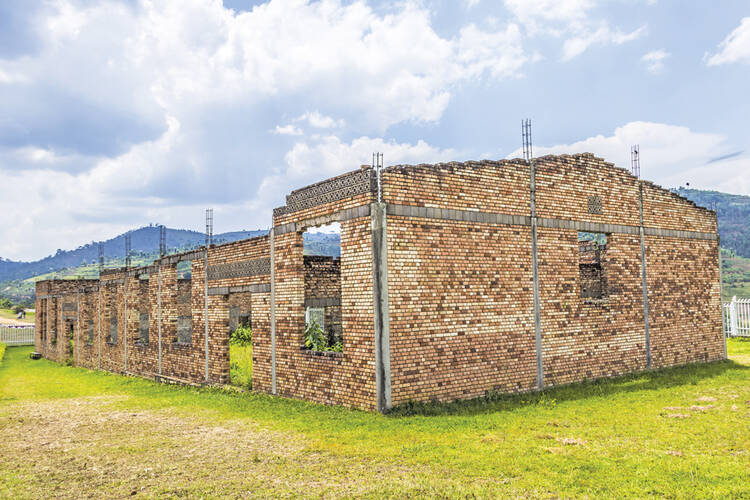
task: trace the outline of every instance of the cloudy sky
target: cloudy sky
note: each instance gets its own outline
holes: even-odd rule
[[[0,257],[19,260],[35,259],[152,222],[202,231],[205,207],[214,207],[216,232],[269,227],[272,207],[283,205],[287,191],[368,163],[374,150],[385,153],[385,165],[519,156],[521,118],[532,118],[535,154],[590,151],[628,168],[630,144],[641,144],[642,176],[668,187],[683,185],[750,195],[750,4],[745,0],[693,1],[669,0],[407,0],[395,2],[328,0],[152,0],[7,0],[0,2],[0,213]]]

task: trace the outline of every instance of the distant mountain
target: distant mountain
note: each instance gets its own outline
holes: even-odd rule
[[[750,258],[750,196],[736,195],[719,192],[681,188],[672,190],[676,193],[689,199],[700,206],[717,210],[721,243],[722,248],[730,250],[742,257]]]
[[[89,275],[92,270],[82,271],[87,266],[95,265],[98,261],[98,242],[92,242],[72,250],[58,249],[55,254],[33,262],[20,262],[0,259],[0,283],[23,280],[58,271],[66,271],[65,275]],[[146,226],[117,236],[101,243],[105,260],[109,267],[122,264],[125,246],[125,237],[128,233],[131,237],[131,253],[134,262],[150,262],[158,256],[159,246],[159,226]],[[175,253],[192,249],[201,246],[205,243],[205,234],[196,231],[166,228],[167,253]],[[313,233],[304,233],[305,254],[340,256],[339,244],[340,238],[338,234]],[[214,236],[214,243],[218,244],[241,240],[267,234],[266,230],[224,232]]]
[[[0,259],[0,282],[23,279],[64,269],[78,267],[82,265],[96,263],[98,259],[98,242],[92,242],[72,250],[66,250],[58,249],[55,254],[33,262],[19,262]],[[148,226],[133,230],[102,242],[105,261],[123,257],[125,246],[125,234],[131,234],[131,248],[134,256],[140,256],[157,255],[159,250],[159,226]],[[166,241],[168,253],[174,253],[188,250],[205,244],[205,234],[196,231],[166,228]],[[267,230],[255,230],[253,231],[238,231],[219,234],[214,236],[214,243],[222,243],[240,240],[266,234]]]

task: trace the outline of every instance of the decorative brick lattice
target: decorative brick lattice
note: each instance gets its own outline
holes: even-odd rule
[[[260,275],[270,274],[270,258],[263,258],[253,260],[221,264],[208,267],[208,280],[216,280],[245,277]]]
[[[598,196],[589,196],[588,199],[588,212],[591,214],[602,214],[602,199]]]
[[[368,169],[354,172],[303,188],[287,196],[287,206],[274,209],[274,216],[281,215],[339,200],[369,192],[373,192],[376,188],[376,178],[373,170]]]

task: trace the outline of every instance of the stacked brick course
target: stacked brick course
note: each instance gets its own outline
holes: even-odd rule
[[[230,315],[249,315],[253,332],[253,390],[315,401],[378,410],[413,400],[448,400],[478,396],[490,391],[514,392],[684,363],[722,359],[725,355],[721,329],[717,226],[715,214],[589,154],[537,158],[532,164],[519,160],[388,167],[381,173],[382,204],[378,204],[376,171],[363,168],[290,193],[286,206],[275,210],[271,235],[163,258],[147,268],[109,271],[94,281],[50,281],[37,283],[37,348],[46,358],[87,367],[193,383],[224,383],[228,382]],[[337,313],[344,344],[343,353],[315,353],[303,348],[306,305],[341,303]],[[304,257],[302,235],[307,228],[333,222],[341,223],[341,258]],[[580,232],[606,234],[606,251],[581,252]],[[189,342],[177,343],[177,331],[179,318],[189,318],[192,330]],[[177,280],[177,263],[191,260],[192,280]],[[599,263],[603,294],[585,292],[598,277],[588,266]],[[148,317],[148,343],[140,341],[140,320]],[[117,343],[107,343],[113,317],[117,326]],[[73,352],[65,335],[73,324]],[[376,237],[384,226],[385,243],[381,248]]]

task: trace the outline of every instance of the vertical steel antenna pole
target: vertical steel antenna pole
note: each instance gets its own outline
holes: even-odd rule
[[[643,205],[643,195],[642,182],[638,180],[639,194],[639,207],[640,225],[639,230],[640,238],[641,260],[642,289],[643,299],[644,325],[646,364],[646,369],[651,369],[652,363],[652,358],[650,340],[649,310],[648,297],[647,277],[644,228]]]

